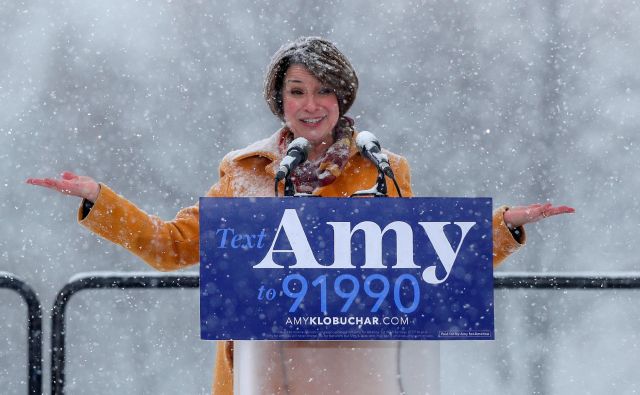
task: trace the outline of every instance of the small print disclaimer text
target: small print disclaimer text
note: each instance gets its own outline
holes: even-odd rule
[[[439,336],[442,337],[491,337],[491,331],[456,331],[450,330],[444,331],[439,331]]]

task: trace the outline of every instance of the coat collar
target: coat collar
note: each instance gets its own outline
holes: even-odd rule
[[[244,148],[234,151],[229,154],[231,160],[238,161],[251,157],[263,157],[272,161],[276,161],[281,158],[278,147],[278,142],[282,129],[280,129],[270,136],[264,139],[255,142]]]

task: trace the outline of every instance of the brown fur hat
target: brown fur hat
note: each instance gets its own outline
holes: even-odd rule
[[[355,71],[345,56],[330,41],[317,37],[300,37],[293,42],[283,45],[274,55],[267,70],[264,85],[264,96],[272,112],[282,120],[284,120],[282,97],[282,92],[284,76],[290,65],[299,64],[304,66],[319,80],[328,87],[334,90],[337,96],[341,116],[347,112],[355,100],[358,87],[358,79]]]

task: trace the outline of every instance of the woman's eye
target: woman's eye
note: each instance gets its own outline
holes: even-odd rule
[[[335,92],[330,88],[323,88],[320,90],[320,94],[325,95],[332,94]]]
[[[293,95],[302,95],[303,93],[303,91],[299,89],[293,89],[289,92]]]

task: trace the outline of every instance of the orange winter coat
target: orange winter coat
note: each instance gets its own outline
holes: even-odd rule
[[[166,221],[146,213],[124,198],[118,195],[102,183],[100,193],[89,213],[84,218],[82,209],[78,213],[79,222],[93,232],[124,247],[158,270],[167,271],[179,269],[199,262],[199,208],[197,204],[180,210],[173,220]],[[281,158],[278,148],[278,132],[241,150],[231,152],[224,157],[220,166],[220,180],[208,191],[207,196],[224,197],[274,196],[274,175]],[[356,148],[352,147],[349,160],[342,173],[332,184],[317,189],[313,194],[326,197],[347,197],[358,190],[369,189],[375,182],[377,170],[368,160],[360,155]],[[507,207],[500,207],[493,215],[494,267],[524,244],[525,237],[523,230],[520,239],[516,241],[503,220],[503,214]],[[233,342],[218,342],[213,389],[214,394],[233,394]],[[406,159],[386,151],[403,195],[407,197],[412,196],[409,165]],[[394,186],[389,183],[389,196],[397,196]],[[280,196],[283,193],[281,184]]]

